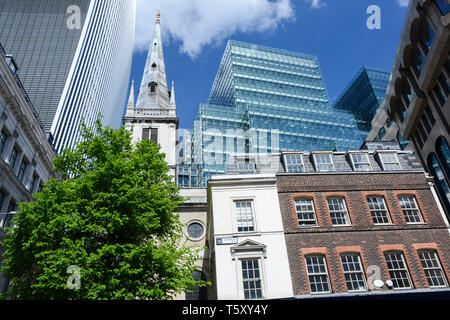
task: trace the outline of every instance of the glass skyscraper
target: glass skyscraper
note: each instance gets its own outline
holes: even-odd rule
[[[134,35],[135,5],[134,0],[0,0],[0,41],[8,54],[13,56],[19,67],[19,75],[42,124],[47,132],[51,133],[55,147],[59,152],[66,147],[72,148],[79,139],[79,125],[83,118],[88,125],[92,125],[100,112],[103,116],[103,123],[118,128],[121,124],[121,119],[126,102],[129,77],[130,73]]]
[[[298,150],[334,150],[339,151],[360,149],[363,139],[358,130],[354,116],[347,112],[334,109],[329,103],[329,99],[317,57],[295,52],[229,40],[207,102],[200,105],[192,130],[184,135],[179,154],[180,171],[183,172],[186,166],[193,165],[200,167],[202,171],[201,183],[205,184],[207,179],[214,174],[224,173],[231,154],[267,154]]]
[[[384,71],[369,67],[363,66],[354,77],[336,100],[334,104],[335,108],[348,111],[355,115],[358,127],[364,138],[366,138],[371,128],[371,122],[376,112],[381,105],[385,97],[390,76],[389,72]]]

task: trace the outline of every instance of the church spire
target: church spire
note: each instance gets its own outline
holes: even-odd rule
[[[129,108],[130,109],[134,108],[134,80],[132,80],[131,88],[130,90],[129,99],[127,105],[127,112]]]
[[[152,109],[152,113],[156,116],[165,115],[176,116],[176,111],[172,108],[170,104],[166,74],[160,26],[160,15],[158,11],[153,37],[150,46],[146,63],[140,87],[138,98],[136,104],[136,109]]]

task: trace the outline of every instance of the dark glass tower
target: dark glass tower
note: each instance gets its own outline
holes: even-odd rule
[[[384,71],[368,67],[362,67],[354,77],[336,100],[334,104],[335,108],[351,112],[356,118],[357,124],[362,136],[366,138],[371,128],[371,122],[376,112],[385,98],[387,88],[390,76],[389,72]]]

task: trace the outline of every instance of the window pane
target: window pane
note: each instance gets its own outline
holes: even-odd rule
[[[419,251],[419,257],[427,279],[428,283],[430,287],[447,287],[447,281],[444,274],[442,269],[436,251]]]
[[[308,256],[305,258],[307,270],[311,293],[324,293],[331,292],[330,287],[326,265],[325,258],[322,256]]]
[[[422,221],[421,213],[420,213],[416,200],[414,196],[400,196],[399,198],[399,202],[404,214],[407,223],[421,223]]]
[[[289,155],[285,155],[286,168],[287,172],[292,173],[299,173],[304,172],[303,165],[302,155],[300,154],[287,154]]]
[[[187,227],[187,231],[189,236],[194,239],[198,239],[202,237],[204,232],[204,230],[203,226],[199,223],[192,223]]]
[[[371,171],[371,167],[368,156],[367,154],[351,154],[352,160],[354,165],[355,171]]]
[[[388,211],[387,210],[384,198],[380,197],[369,197],[367,199],[372,218],[374,224],[389,224],[391,223]]]
[[[313,202],[312,199],[297,199],[299,200],[295,200],[295,203],[298,220],[299,225],[302,226],[316,225],[316,222]]]
[[[6,133],[2,130],[0,134],[0,157],[2,153],[6,144],[7,138],[7,137]]]
[[[322,172],[333,171],[334,169],[331,154],[315,154],[314,157],[317,171],[320,172]]]
[[[252,203],[249,201],[240,201],[235,203],[236,205],[236,212],[237,222],[238,232],[254,231],[253,217],[252,210]]]
[[[347,285],[348,291],[363,291],[367,290],[366,285],[365,278],[359,255],[353,254],[349,254],[347,255],[342,255],[341,260]]]
[[[246,300],[251,299],[262,299],[262,286],[261,282],[259,265],[258,260],[254,260],[242,260],[241,262],[244,293],[244,297]]]
[[[385,253],[385,257],[391,279],[393,283],[394,288],[411,288],[412,286],[410,280],[409,272],[408,272],[404,258],[402,253],[399,253]]]
[[[350,223],[347,210],[346,208],[345,201],[343,198],[328,198],[327,200],[333,226],[334,225],[349,225]]]

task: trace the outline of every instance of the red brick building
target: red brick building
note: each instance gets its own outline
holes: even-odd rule
[[[300,298],[320,294],[336,296],[343,295],[418,292],[448,290],[450,266],[450,243],[449,226],[432,185],[432,178],[426,176],[418,161],[411,152],[395,150],[385,144],[370,144],[367,150],[343,153],[330,152],[306,153],[286,153],[282,155],[282,168],[277,175],[279,199],[295,297]]]

